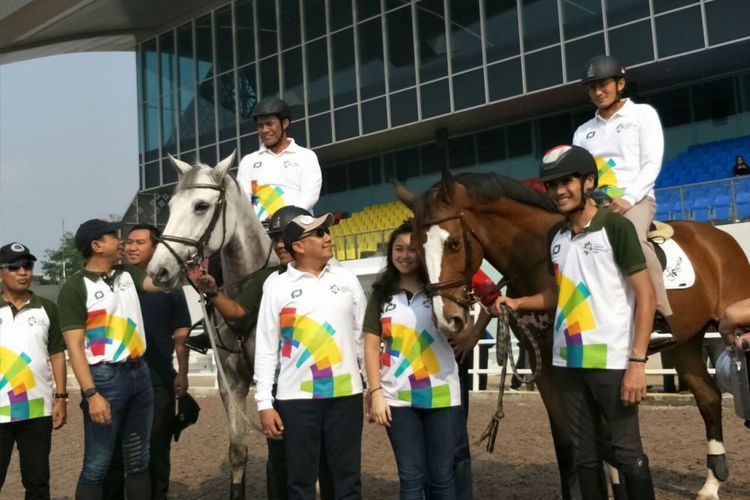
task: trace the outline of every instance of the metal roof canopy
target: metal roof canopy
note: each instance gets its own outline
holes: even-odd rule
[[[0,14],[0,64],[51,55],[88,51],[112,51],[133,50],[137,42],[224,4],[225,0],[22,0],[4,0]]]

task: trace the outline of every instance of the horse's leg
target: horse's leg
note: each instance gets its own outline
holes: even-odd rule
[[[702,334],[698,334],[685,343],[676,345],[673,349],[675,365],[678,372],[688,385],[694,396],[705,425],[708,444],[707,464],[708,468],[706,481],[698,494],[698,500],[718,499],[718,491],[722,481],[726,481],[729,475],[723,439],[721,393],[710,376],[702,356]]]
[[[229,459],[231,470],[231,481],[230,498],[234,500],[240,500],[245,498],[245,474],[248,452],[246,425],[246,399],[248,392],[248,380],[238,374],[238,368],[237,364],[242,355],[234,354],[229,354],[221,358],[224,366],[228,386],[227,388],[219,375],[219,390],[228,417],[230,434]]]

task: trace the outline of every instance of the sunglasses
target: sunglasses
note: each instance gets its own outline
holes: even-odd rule
[[[314,230],[303,234],[299,239],[300,240],[310,237],[322,238],[326,235],[327,235],[331,234],[328,228],[318,228]]]
[[[15,262],[2,265],[2,267],[12,272],[18,272],[22,268],[29,271],[33,270],[35,264],[31,261],[18,261],[20,262]]]

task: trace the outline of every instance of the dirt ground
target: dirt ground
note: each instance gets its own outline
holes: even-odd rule
[[[502,422],[495,452],[489,455],[481,445],[474,444],[484,429],[494,409],[495,402],[493,393],[472,394],[469,428],[472,450],[476,499],[559,499],[559,480],[545,411],[539,397],[531,393],[506,395],[506,417]],[[653,402],[641,408],[641,422],[644,445],[650,459],[658,499],[694,498],[706,476],[704,426],[691,399],[688,405],[668,405]],[[199,422],[185,431],[179,443],[173,443],[170,498],[203,499],[227,498],[228,494],[229,470],[227,459],[228,438],[224,411],[218,396],[197,396],[202,409]],[[53,498],[72,498],[80,469],[83,452],[81,413],[75,399],[69,403],[68,425],[54,433],[51,458],[51,482]],[[384,429],[369,423],[364,430],[362,472],[364,499],[396,498],[398,490],[395,462]],[[721,490],[723,499],[749,498],[750,480],[746,467],[750,453],[750,433],[734,415],[732,409],[725,404],[724,419],[726,444],[731,474]],[[247,469],[247,497],[251,499],[265,498],[265,438],[254,432],[249,435],[250,453]],[[13,460],[0,499],[17,499],[23,497],[17,455]]]

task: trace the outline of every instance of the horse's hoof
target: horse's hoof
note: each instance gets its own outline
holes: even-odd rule
[[[719,496],[717,495],[711,494],[705,495],[707,494],[701,494],[699,493],[696,498],[696,500],[719,500]]]
[[[232,483],[230,490],[230,500],[245,500],[245,487],[244,483]]]

